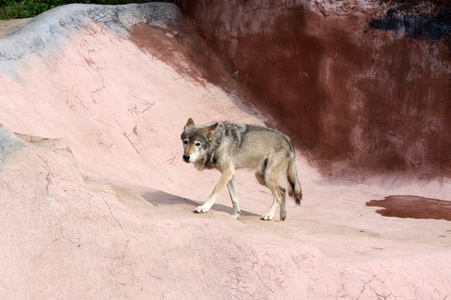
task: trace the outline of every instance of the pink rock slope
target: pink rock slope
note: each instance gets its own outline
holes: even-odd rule
[[[258,220],[271,204],[271,193],[258,185],[251,172],[237,171],[237,187],[243,214],[238,221],[231,217],[231,203],[225,190],[209,214],[192,214],[193,209],[207,198],[219,177],[218,171],[199,172],[182,161],[181,131],[189,116],[201,124],[215,119],[261,124],[272,121],[244,102],[246,96],[224,70],[221,63],[185,21],[175,5],[150,3],[123,6],[68,5],[52,10],[35,18],[11,34],[0,39],[0,236],[0,299],[103,299],[114,298],[147,299],[445,299],[451,295],[450,222],[443,220],[385,217],[376,213],[377,207],[365,205],[369,200],[381,200],[390,195],[412,195],[449,201],[451,196],[450,182],[409,180],[385,176],[359,183],[322,178],[298,150],[297,167],[304,194],[302,206],[297,208],[293,200],[287,203],[288,215],[286,222]]]

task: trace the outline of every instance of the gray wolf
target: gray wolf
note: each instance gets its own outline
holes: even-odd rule
[[[242,168],[253,169],[258,182],[271,190],[273,197],[273,203],[269,211],[260,218],[264,220],[272,220],[278,207],[280,206],[280,220],[285,220],[287,213],[285,205],[286,189],[280,186],[278,182],[281,175],[286,174],[290,187],[289,194],[293,196],[299,206],[302,198],[302,192],[295,165],[295,150],[289,137],[276,130],[261,126],[226,122],[216,122],[201,126],[196,126],[192,118],[189,118],[181,136],[184,148],[183,160],[188,163],[193,163],[198,170],[211,169],[218,169],[222,174],[219,181],[206,202],[193,211],[197,213],[207,213],[215,202],[219,193],[227,185],[233,208],[233,217],[238,218],[240,214],[239,202],[236,190],[234,175],[236,169]]]

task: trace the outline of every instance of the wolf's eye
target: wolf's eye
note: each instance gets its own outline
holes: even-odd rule
[[[188,140],[186,138],[184,141],[183,139],[183,144],[187,145],[188,144]]]
[[[194,144],[198,147],[201,146],[201,142],[198,141]]]

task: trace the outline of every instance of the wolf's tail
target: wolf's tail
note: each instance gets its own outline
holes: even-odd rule
[[[289,191],[289,195],[294,197],[295,200],[297,205],[301,205],[302,195],[302,191],[300,183],[298,179],[296,167],[295,162],[295,157],[294,148],[290,155],[290,159],[287,171],[287,179],[291,187],[291,191]]]

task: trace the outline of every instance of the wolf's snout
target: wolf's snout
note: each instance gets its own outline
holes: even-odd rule
[[[183,159],[185,162],[189,162],[190,158],[190,156],[188,155],[183,155]]]

